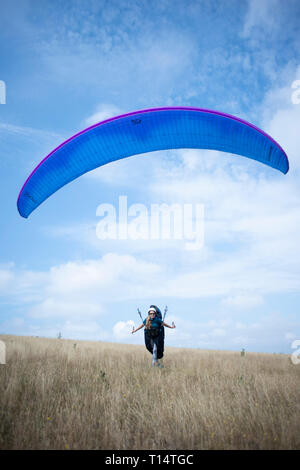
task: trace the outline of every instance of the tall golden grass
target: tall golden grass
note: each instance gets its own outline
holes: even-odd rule
[[[243,356],[238,352],[166,348],[163,370],[151,367],[151,356],[143,347],[107,343],[11,336],[1,335],[0,339],[6,343],[7,364],[0,367],[0,449],[160,449],[300,449],[300,366],[293,365],[288,355],[247,353]]]

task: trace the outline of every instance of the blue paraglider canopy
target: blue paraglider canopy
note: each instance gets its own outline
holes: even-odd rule
[[[220,112],[198,108],[176,107],[167,107],[137,111],[108,119],[92,126],[78,133],[60,145],[41,161],[26,180],[20,192],[17,204],[20,215],[26,218],[45,200],[63,186],[87,172],[110,162],[134,155],[160,150],[185,148],[206,149],[212,149],[239,155],[254,159],[282,172],[287,174],[289,167],[288,158],[284,151],[274,139],[255,126],[239,118]]]

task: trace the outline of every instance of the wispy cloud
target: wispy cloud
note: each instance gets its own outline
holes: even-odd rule
[[[112,104],[101,104],[96,107],[96,108],[94,113],[86,118],[85,118],[84,122],[85,126],[90,126],[105,120],[122,114],[123,112],[121,109],[116,106]]]
[[[34,128],[22,126],[18,126],[13,124],[11,124],[4,122],[0,122],[0,133],[5,134],[11,135],[15,135],[31,139],[35,139],[38,138],[43,141],[47,140],[60,139],[62,138],[61,135],[56,133],[45,130]]]
[[[252,293],[247,294],[241,294],[224,298],[222,301],[222,304],[227,307],[230,307],[240,309],[251,309],[258,306],[263,305],[264,301],[263,297],[254,293]]]

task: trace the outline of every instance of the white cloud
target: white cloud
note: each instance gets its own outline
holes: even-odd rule
[[[92,295],[106,297],[104,298],[114,297],[114,293],[117,289],[120,300],[124,295],[127,299],[134,295],[135,288],[138,295],[139,289],[144,287],[146,282],[153,282],[153,277],[157,276],[161,270],[157,264],[149,262],[139,261],[135,257],[128,255],[119,255],[112,253],[108,253],[98,260],[88,260],[80,262],[70,262],[50,269],[49,276],[49,283],[47,287],[47,292],[58,295],[70,294],[73,296]]]
[[[293,173],[300,170],[300,154],[299,150],[300,146],[300,135],[299,131],[300,121],[300,104],[294,104],[291,102],[292,90],[291,85],[293,80],[285,87],[268,94],[266,98],[266,105],[269,109],[273,109],[272,117],[271,117],[266,127],[269,134],[273,136],[283,148],[286,152],[288,156],[290,164],[290,172]],[[300,76],[300,66],[295,77],[295,78]],[[281,99],[282,93],[285,98],[283,103]]]
[[[108,321],[107,313],[116,312],[113,302],[144,298],[158,294],[162,297],[185,297],[217,296],[222,290],[234,293],[237,279],[230,270],[231,263],[226,264],[218,273],[214,265],[209,278],[207,270],[193,273],[193,277],[184,278],[182,273],[176,278],[172,274],[172,280],[166,282],[167,274],[165,270],[158,270],[150,264],[139,262],[133,258],[112,254],[106,259],[68,263],[57,268],[60,272],[57,278],[58,284],[53,284],[53,270],[41,275],[14,271],[15,280],[24,287],[18,304],[16,295],[14,301],[18,307],[19,315],[1,324],[1,331],[17,331],[21,334],[56,336],[60,331],[64,338],[118,341],[134,344],[143,344],[142,335],[130,335],[134,322],[130,320],[119,321],[111,326],[111,332],[103,329],[101,324]],[[246,317],[238,321],[232,313],[232,306],[243,308],[259,304],[260,298],[259,293],[253,294],[253,290],[248,292],[249,278],[247,274],[242,295],[228,295],[223,306],[230,309],[230,314],[220,313],[209,320],[205,310],[201,312],[201,316],[195,321],[187,314],[175,310],[176,315],[170,313],[166,321],[170,324],[174,320],[177,328],[173,330],[166,329],[166,344],[170,346],[197,347],[224,349],[258,347],[264,344],[270,350],[278,341],[284,344],[300,328],[296,320],[281,318],[277,314],[248,323]],[[104,266],[108,270],[112,263],[111,282],[103,287],[96,282],[98,269],[101,278]],[[276,291],[277,286],[269,282],[263,277],[263,292],[266,284],[270,290]],[[27,289],[32,297],[29,305],[25,305],[23,299]],[[260,283],[255,269],[252,274],[259,291]],[[149,286],[149,279],[155,271],[155,283]],[[86,276],[91,284],[91,290],[86,282],[81,287],[80,280],[84,281]],[[20,321],[20,311],[23,315],[24,321]],[[66,284],[68,278],[73,288]],[[23,275],[27,282],[20,282]],[[228,285],[224,284],[224,279],[229,280]],[[236,274],[241,275],[240,268]],[[247,335],[240,334],[247,331]]]
[[[290,332],[286,332],[288,333],[285,333],[284,337],[288,340],[292,340],[296,338],[296,337],[295,333]]]
[[[112,104],[102,104],[98,105],[95,111],[91,116],[87,117],[84,121],[84,125],[89,126],[100,122],[105,120],[122,114],[123,112],[120,108]]]
[[[61,135],[56,133],[40,129],[23,126],[19,126],[3,122],[0,122],[0,133],[15,136],[19,136],[27,138],[33,140],[39,139],[44,142],[53,143],[53,139],[57,140],[62,139]]]
[[[53,298],[46,298],[46,299],[30,308],[28,313],[30,317],[35,318],[48,318],[53,317],[68,318],[80,318],[84,319],[92,317],[99,317],[102,312],[101,306],[97,303],[92,303],[84,302],[80,303],[71,299],[62,300]]]
[[[2,297],[16,305],[33,304],[31,307],[27,307],[28,313],[35,317],[48,317],[57,315],[62,317],[79,316],[84,315],[90,317],[103,314],[102,303],[112,299],[122,300],[140,298],[155,290],[157,276],[161,277],[161,267],[157,264],[152,262],[139,260],[129,255],[120,255],[113,253],[108,253],[99,259],[93,260],[75,261],[51,267],[48,271],[38,272],[14,269],[0,271],[0,281],[2,276],[3,289]]]
[[[0,269],[0,292],[1,292],[5,293],[8,286],[13,280],[14,276],[12,271],[8,269]]]
[[[232,307],[236,309],[250,309],[258,306],[263,305],[264,301],[262,296],[261,295],[251,294],[239,294],[241,295],[230,296],[222,300],[221,302],[224,306],[228,307]]]
[[[263,2],[259,0],[249,0],[248,4],[248,8],[245,19],[244,24],[243,32],[243,36],[247,37],[251,35],[252,30],[255,28],[259,28],[263,34],[274,33],[274,30],[278,32],[278,15],[280,18],[280,12],[282,7],[282,3],[278,0],[264,0]]]
[[[126,158],[108,163],[87,173],[83,177],[95,179],[106,184],[109,184],[119,191],[124,188],[128,190],[147,189],[147,186],[150,186],[150,181],[158,159],[158,156],[152,153],[142,154],[136,155]],[[101,196],[105,201],[105,195],[101,194]],[[99,203],[104,202],[101,199]]]
[[[41,231],[44,235],[56,238],[63,238],[74,241],[78,242],[84,245],[88,245],[94,248],[99,247],[99,241],[96,236],[96,221],[93,223],[77,223],[65,225],[47,226],[42,226]]]
[[[215,328],[217,329],[213,329],[210,333],[211,336],[217,337],[221,337],[226,336],[226,330],[219,328]]]
[[[182,82],[184,89],[187,67],[191,67],[197,50],[194,37],[171,22],[161,21],[159,28],[156,21],[143,13],[143,8],[131,4],[129,9],[118,6],[117,12],[112,17],[106,15],[106,9],[101,8],[96,14],[89,15],[89,10],[76,5],[60,18],[60,22],[54,22],[51,14],[47,20],[47,29],[51,29],[52,34],[45,37],[43,30],[37,32],[42,39],[35,46],[42,65],[47,71],[49,78],[59,84],[71,81],[73,86],[85,88],[90,86],[97,90],[97,94],[106,98],[110,103],[113,98],[118,105],[120,101],[132,103],[132,107],[141,102],[165,100],[172,94],[175,84]],[[121,89],[126,90],[126,99],[121,92]]]
[[[115,324],[113,328],[113,334],[114,336],[117,340],[126,339],[124,338],[128,339],[130,333],[135,325],[133,321],[131,320],[130,320],[126,322],[120,321]]]

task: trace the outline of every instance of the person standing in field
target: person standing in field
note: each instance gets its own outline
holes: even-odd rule
[[[164,350],[164,327],[175,328],[175,324],[169,325],[162,320],[161,316],[155,308],[151,306],[148,311],[148,315],[141,325],[135,329],[132,330],[132,334],[145,327],[144,333],[145,341],[145,345],[147,349],[152,355],[152,365],[155,366],[161,367],[161,363],[158,361],[163,358]]]

